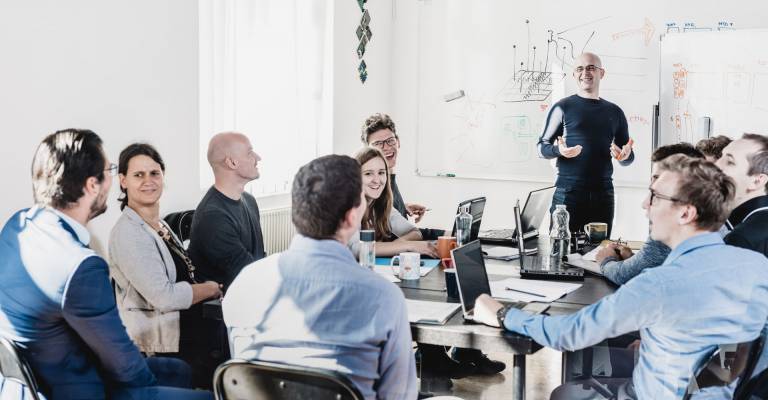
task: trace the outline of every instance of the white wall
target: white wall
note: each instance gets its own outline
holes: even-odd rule
[[[32,202],[29,168],[35,148],[45,135],[59,129],[72,127],[92,129],[102,137],[108,157],[116,164],[119,151],[133,141],[148,141],[158,148],[167,166],[167,188],[162,203],[163,212],[194,207],[199,199],[197,159],[198,107],[198,66],[197,2],[188,0],[136,0],[128,2],[89,0],[32,0],[0,2],[0,52],[3,60],[0,64],[0,168],[4,177],[4,192],[0,202],[0,220],[4,221],[18,209],[30,206]],[[90,227],[96,238],[94,248],[103,247],[111,227],[119,216],[117,180],[114,180],[107,214],[94,220]]]

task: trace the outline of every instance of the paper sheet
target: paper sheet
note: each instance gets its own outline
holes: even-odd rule
[[[406,303],[409,322],[414,323],[444,324],[446,320],[452,316],[460,308],[460,304],[452,303],[440,302],[406,299]]]
[[[594,261],[586,260],[585,257],[577,253],[573,253],[568,255],[568,259],[567,264],[573,266],[581,268],[596,274],[602,275],[601,269],[599,264]]]
[[[583,284],[554,281],[533,280],[516,278],[507,278],[507,279],[496,281],[491,281],[490,284],[492,297],[516,301],[531,302],[552,302],[577,289]]]

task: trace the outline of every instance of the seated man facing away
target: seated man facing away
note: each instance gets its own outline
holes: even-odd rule
[[[719,136],[711,137],[700,140],[696,143],[696,149],[700,151],[703,154],[707,161],[716,162],[721,158],[723,150],[732,140],[728,137],[720,134]]]
[[[106,262],[88,247],[90,236],[85,225],[106,210],[106,201],[117,166],[109,163],[103,152],[101,139],[90,130],[62,130],[47,136],[37,149],[32,166],[32,178],[35,206],[18,212],[3,227],[0,239],[0,335],[15,342],[21,349],[21,356],[28,361],[43,395],[49,399],[213,399],[210,392],[159,386],[164,384],[181,387],[189,385],[191,370],[187,364],[178,359],[160,358],[144,359],[129,337],[119,317]],[[10,399],[18,386],[14,381],[0,377],[0,399]],[[16,391],[21,399],[24,392]]]
[[[651,268],[661,265],[671,251],[669,247],[659,241],[648,238],[643,247],[636,255],[628,247],[612,243],[600,250],[596,256],[596,261],[600,266],[603,276],[618,285],[624,284],[647,268]],[[702,154],[689,143],[682,142],[675,144],[659,147],[653,153],[651,157],[652,165],[651,183],[658,178],[658,164],[669,156],[676,154],[683,154],[695,158],[705,158]]]
[[[411,334],[404,297],[400,289],[375,273],[361,267],[347,247],[351,235],[359,230],[365,208],[359,164],[348,156],[330,155],[314,160],[300,168],[294,179],[292,190],[292,218],[298,232],[288,250],[250,264],[236,278],[223,300],[223,316],[229,331],[233,357],[271,361],[336,370],[349,376],[366,399],[415,399],[417,395],[416,369],[411,347]]]
[[[650,192],[643,205],[649,218],[651,238],[662,242],[672,249],[663,265],[647,270],[619,288],[615,293],[571,315],[561,316],[532,315],[513,309],[508,310],[490,297],[481,295],[476,306],[476,317],[481,322],[530,336],[539,343],[560,350],[573,350],[593,345],[605,339],[638,330],[641,338],[638,362],[626,391],[640,399],[665,399],[680,398],[685,394],[695,370],[718,345],[751,341],[758,337],[768,317],[768,259],[756,252],[727,245],[716,232],[725,219],[734,195],[734,182],[709,162],[675,154],[663,161],[658,167],[659,177],[650,185]]]

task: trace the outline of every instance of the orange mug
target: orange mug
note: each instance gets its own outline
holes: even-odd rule
[[[438,255],[440,259],[447,258],[451,258],[451,250],[457,247],[457,242],[456,237],[450,236],[439,236],[437,242],[437,249]]]

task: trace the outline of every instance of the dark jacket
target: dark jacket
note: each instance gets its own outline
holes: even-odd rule
[[[727,226],[733,230],[725,236],[724,240],[727,244],[756,251],[761,253],[768,257],[768,196],[761,196],[748,200],[734,209],[726,222]]]

